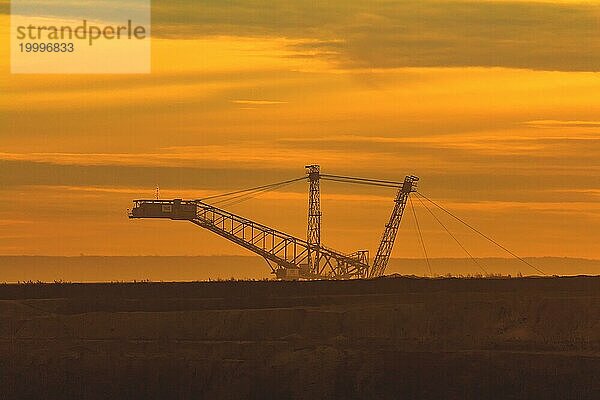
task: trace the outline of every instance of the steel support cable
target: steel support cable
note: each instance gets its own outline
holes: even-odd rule
[[[402,186],[403,182],[395,181],[383,180],[366,178],[354,177],[336,175],[326,174],[321,174],[320,177],[323,178],[346,179],[344,180],[361,181],[367,182],[380,183],[389,184],[397,186]]]
[[[204,200],[219,199],[214,203],[218,203],[253,194],[259,192],[275,189],[282,186],[287,184],[296,182],[307,179],[306,177],[298,178],[275,183],[237,191],[227,193],[208,197],[201,200],[204,201]]]
[[[535,270],[543,275],[547,275],[544,271],[533,265],[524,259],[502,245],[490,237],[486,235],[468,223],[444,208],[426,196],[421,193],[417,191],[416,193],[423,198],[438,208],[452,217],[466,226],[473,231],[497,246],[512,256]]]
[[[396,189],[400,187],[402,185],[394,184],[390,184],[374,182],[364,181],[357,181],[337,178],[333,178],[326,176],[321,175],[321,179],[323,180],[339,182],[346,183],[359,184],[384,187],[396,188]]]
[[[276,187],[265,189],[260,190],[247,195],[240,199],[234,200],[236,199],[228,199],[218,202],[212,203],[215,204],[220,203],[221,206],[229,206],[238,204],[256,197],[257,196],[266,192],[279,189],[292,184],[296,182],[288,182],[280,185]]]
[[[264,189],[253,192],[247,193],[230,198],[223,199],[208,203],[214,206],[219,206],[219,207],[231,205],[248,200],[255,197],[259,194],[266,192],[270,190],[274,190],[274,188],[269,189]]]
[[[277,186],[281,184],[290,183],[298,181],[308,179],[304,176],[302,177],[293,179],[266,185],[263,185],[251,188],[240,190],[230,192],[206,197],[198,199],[196,200],[202,201],[209,200],[217,198],[226,197],[247,192],[254,191],[259,189],[268,188],[273,186]]]
[[[422,248],[427,264],[429,272],[431,277],[433,277],[432,269],[431,266],[430,262],[426,249],[422,235],[420,227],[415,210],[411,197],[409,197],[409,201],[417,229],[420,241]]]
[[[238,204],[255,198],[261,194],[265,193],[267,191],[259,191],[261,192],[256,192],[237,199],[228,199],[223,201],[212,203],[210,203],[211,205],[221,207],[226,207]]]
[[[442,227],[454,240],[476,265],[480,269],[487,275],[488,273],[486,269],[480,264],[462,244],[451,232],[433,212],[433,211],[428,208],[426,204],[422,201],[420,197],[416,197],[422,205],[434,218]]]
[[[262,188],[260,189],[255,189],[251,191],[245,192],[231,197],[218,199],[218,200],[210,203],[214,205],[227,203],[233,200],[246,197],[251,196],[255,194],[272,190],[274,190],[284,185],[285,184],[281,183],[280,184]]]

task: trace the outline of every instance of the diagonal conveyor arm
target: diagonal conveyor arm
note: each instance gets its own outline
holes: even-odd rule
[[[274,272],[295,270],[299,277],[306,278],[330,278],[334,279],[363,278],[369,276],[369,265],[361,262],[359,260],[322,246],[318,248],[317,258],[317,247],[303,240],[200,201],[186,201],[179,199],[173,200],[135,200],[133,209],[130,214],[130,218],[159,218],[179,220],[187,220],[221,236],[265,258]],[[309,259],[318,264],[317,274],[308,270]]]

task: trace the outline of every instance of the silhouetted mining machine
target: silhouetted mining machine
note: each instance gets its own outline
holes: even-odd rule
[[[158,218],[189,221],[229,240],[263,257],[279,279],[337,279],[370,278],[382,276],[388,263],[403,214],[410,194],[416,191],[418,176],[406,176],[403,182],[371,179],[322,174],[318,165],[306,166],[307,176],[269,185],[228,193],[234,196],[242,196],[245,192],[255,193],[302,180],[309,180],[309,196],[307,240],[301,239],[214,206],[205,202],[218,196],[213,196],[199,200],[134,200],[134,206],[129,215],[130,218]],[[394,207],[389,221],[386,225],[381,242],[372,264],[369,263],[369,255],[367,250],[360,250],[351,254],[345,254],[331,249],[321,244],[320,180],[389,187],[398,189]]]

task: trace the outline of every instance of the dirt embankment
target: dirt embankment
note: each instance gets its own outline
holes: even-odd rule
[[[433,280],[400,278],[350,282],[231,282],[0,286],[0,384],[14,398],[56,399],[135,398],[397,398],[402,395],[414,398],[600,398],[600,279],[594,277],[497,280]]]

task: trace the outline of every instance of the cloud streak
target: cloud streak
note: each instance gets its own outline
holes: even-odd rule
[[[236,104],[249,105],[274,105],[285,104],[288,102],[284,101],[266,100],[232,100],[232,103]]]
[[[422,0],[393,1],[383,0],[365,2],[361,0],[340,0],[327,2],[274,0],[234,0],[224,3],[219,0],[207,0],[200,2],[189,0],[158,0],[153,3],[153,36],[157,38],[178,39],[189,39],[215,36],[288,38],[301,41],[289,45],[296,52],[289,57],[321,58],[334,61],[342,68],[455,67],[474,66],[521,68],[539,70],[580,71],[600,71],[600,4],[596,2]],[[8,2],[0,1],[0,13],[9,14]]]
[[[600,5],[592,3],[489,1],[482,2],[437,0],[381,1],[338,0],[334,2],[237,0],[224,4],[220,1],[204,1],[200,4],[187,0],[166,3],[161,1],[155,3],[153,33],[160,37],[187,39],[206,35],[265,36],[311,39],[291,46],[300,53],[296,56],[331,58],[345,68],[448,67],[476,66],[522,68],[540,70],[580,71],[600,71]]]
[[[524,125],[533,127],[538,128],[600,128],[600,121],[572,121],[550,120],[539,120],[535,121],[528,121],[524,123]]]

